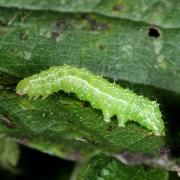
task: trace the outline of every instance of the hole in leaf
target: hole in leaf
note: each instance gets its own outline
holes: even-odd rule
[[[158,31],[159,30],[153,27],[149,28],[148,36],[149,35],[151,37],[158,38],[160,36],[160,32]]]

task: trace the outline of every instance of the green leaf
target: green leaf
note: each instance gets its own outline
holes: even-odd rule
[[[117,127],[116,122],[112,121],[109,125],[103,121],[103,117],[101,111],[95,110],[74,98],[73,99],[62,93],[59,93],[52,95],[45,99],[31,100],[25,97],[20,97],[6,90],[1,90],[0,99],[0,112],[3,117],[0,126],[0,133],[2,133],[19,140],[22,143],[48,153],[56,155],[64,158],[77,160],[91,156],[99,152],[115,153],[124,150],[128,150],[137,152],[157,155],[164,144],[164,141],[162,137],[152,135],[148,130],[134,123],[127,123],[126,128],[121,128]]]
[[[113,0],[109,1],[99,0],[93,0],[89,1],[83,0],[58,0],[60,1],[55,0],[51,1],[47,0],[16,0],[12,1],[0,0],[0,6],[5,7],[13,7],[26,9],[33,10],[48,10],[62,12],[91,12],[91,13],[95,12],[107,16],[132,20],[135,21],[143,21],[151,24],[155,24],[163,27],[174,28],[179,28],[180,26],[179,22],[180,10],[180,4],[179,0],[175,0],[171,1],[167,0],[160,1],[162,0],[136,0],[132,1],[126,0]]]
[[[118,161],[112,158],[103,155],[99,155],[94,157],[90,160],[90,161],[86,163],[80,168],[79,173],[77,180],[92,180],[90,179],[99,180],[110,180],[114,179],[119,180],[131,180],[129,179],[138,180],[168,180],[168,172],[157,169],[153,169],[153,168],[146,169],[141,166],[134,167],[134,166],[125,165]]]
[[[1,74],[5,73],[18,78],[22,78],[48,68],[56,65],[69,64],[86,68],[98,75],[102,75],[112,80],[124,80],[129,82],[155,86],[162,89],[165,89],[179,93],[180,91],[180,63],[179,59],[180,53],[179,49],[180,45],[180,29],[174,29],[157,28],[155,29],[159,34],[159,38],[148,36],[150,25],[140,22],[135,22],[113,18],[106,17],[93,14],[86,15],[74,14],[74,15],[43,11],[21,11],[13,9],[1,9],[0,16],[1,25],[0,32],[0,55],[0,68]]]

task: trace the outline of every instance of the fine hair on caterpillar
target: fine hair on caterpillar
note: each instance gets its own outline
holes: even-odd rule
[[[136,122],[146,128],[156,135],[165,135],[165,131],[164,124],[160,110],[158,105],[155,101],[151,101],[147,98],[138,95],[128,89],[125,89],[120,86],[110,82],[103,78],[99,76],[97,76],[83,68],[78,68],[71,66],[64,65],[62,66],[56,66],[44,71],[26,78],[19,82],[16,88],[17,93],[20,95],[26,94],[30,97],[34,97],[36,98],[40,96],[46,97],[51,94],[58,91],[62,90],[67,93],[75,93],[78,98],[83,101],[88,101],[93,108],[102,110],[105,122],[110,122],[112,117],[116,115],[118,120],[118,127],[124,127],[127,121],[132,121]]]

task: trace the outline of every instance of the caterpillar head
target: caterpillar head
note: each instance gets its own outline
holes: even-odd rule
[[[29,80],[28,82],[25,78],[24,80],[20,81],[17,86],[16,89],[16,93],[19,95],[24,95],[29,93]]]

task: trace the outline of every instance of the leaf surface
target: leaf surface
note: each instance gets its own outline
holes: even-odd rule
[[[137,167],[136,167],[125,165],[114,159],[103,155],[99,155],[94,157],[80,168],[80,172],[78,176],[77,180],[89,180],[93,179],[102,180],[100,179],[109,180],[113,179],[122,180],[131,180],[129,179],[138,180],[152,180],[150,179],[157,180],[168,180],[168,172],[156,169],[146,169],[141,166]]]

